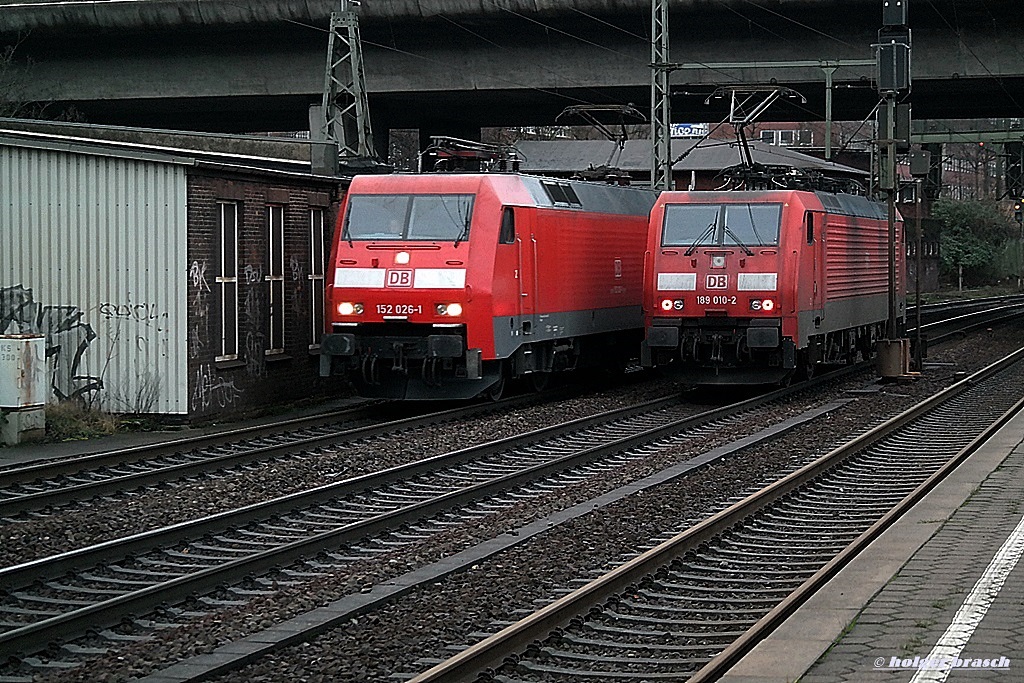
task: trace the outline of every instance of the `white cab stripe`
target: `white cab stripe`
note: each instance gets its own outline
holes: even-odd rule
[[[456,289],[465,287],[466,269],[430,269],[422,268],[415,270],[413,287],[421,289]]]
[[[696,287],[696,273],[658,273],[657,285],[658,291],[695,291]]]
[[[335,272],[334,286],[338,288],[384,288],[386,269],[374,268],[338,268]]]
[[[737,286],[738,291],[776,291],[778,273],[738,273]]]

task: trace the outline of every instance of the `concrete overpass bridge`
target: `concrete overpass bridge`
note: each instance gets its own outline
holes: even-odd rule
[[[22,39],[16,57],[33,61],[19,89],[22,98],[72,103],[92,122],[221,131],[305,129],[309,104],[320,101],[331,0],[166,0],[42,1],[0,0],[0,46]],[[361,16],[367,82],[375,128],[412,128],[465,136],[482,126],[547,125],[568,104],[634,104],[646,112],[649,102],[650,0],[363,0]],[[777,61],[870,60],[881,18],[881,0],[671,0],[671,61],[697,64],[749,62],[748,68],[699,68],[672,73],[674,120],[682,122],[719,121],[728,113],[724,101],[704,102],[718,84],[776,81],[801,91],[809,101],[801,106],[779,104],[768,112],[776,120],[824,120],[824,72],[819,67],[776,69],[769,64]],[[914,85],[911,98],[915,118],[1024,117],[1024,34],[1017,0],[910,0]],[[840,68],[834,74],[835,119],[864,119],[877,100],[870,66]]]

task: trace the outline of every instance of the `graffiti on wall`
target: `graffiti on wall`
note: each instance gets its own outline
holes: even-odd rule
[[[197,370],[190,405],[192,412],[203,412],[215,406],[221,408],[232,406],[242,394],[243,390],[235,386],[234,380],[220,377],[212,366],[208,364],[203,364]]]
[[[188,329],[188,350],[189,358],[194,359],[201,355],[205,346],[205,340],[209,334],[209,297],[211,290],[207,280],[207,273],[208,265],[206,261],[194,260],[191,265],[188,272],[189,284],[194,293],[193,304],[193,320]]]
[[[257,268],[247,265],[244,272],[259,273],[260,280],[253,280],[252,286],[247,287],[245,296],[242,303],[242,312],[249,329],[245,337],[245,357],[247,374],[251,377],[262,377],[267,375],[265,360],[266,336],[263,330],[266,323],[268,304],[267,292],[262,281],[262,268]],[[250,282],[247,276],[245,281]]]
[[[168,312],[160,313],[155,303],[132,303],[130,295],[126,303],[119,304],[111,302],[100,303],[98,309],[101,316],[108,320],[124,320],[136,322],[151,328],[156,332],[161,333],[167,330]]]
[[[258,283],[263,281],[264,277],[262,266],[255,266],[248,264],[244,266],[242,273],[243,275],[243,282],[247,285]]]
[[[305,280],[305,267],[297,256],[292,255],[289,262],[289,267],[291,275],[291,280],[294,282],[301,282]]]
[[[290,275],[290,289],[291,313],[295,320],[302,319],[305,314],[303,307],[303,298],[307,280],[305,267],[299,258],[293,255],[290,259],[289,263]]]
[[[162,378],[152,367],[151,359],[169,355],[170,314],[161,312],[157,304],[152,302],[136,303],[129,292],[123,302],[101,302],[97,308],[98,315],[106,322],[105,337],[110,341],[105,360],[107,384],[104,399],[106,406],[122,412],[141,414],[154,412],[161,395]],[[134,348],[130,362],[136,367],[118,373],[118,377],[112,377],[109,363],[118,356],[122,362],[128,359],[121,355]]]
[[[98,336],[90,325],[83,321],[84,312],[76,306],[46,306],[34,300],[32,290],[18,285],[0,289],[0,334],[43,334],[46,339],[46,353],[51,373],[51,386],[55,396],[62,399],[87,397],[103,388],[102,377],[87,374],[83,366],[83,355]]]

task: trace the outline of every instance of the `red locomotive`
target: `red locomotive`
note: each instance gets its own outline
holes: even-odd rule
[[[818,362],[852,361],[858,352],[869,355],[888,318],[888,226],[885,206],[859,196],[795,190],[663,193],[652,210],[645,265],[645,339],[640,357],[646,366],[680,362],[695,383],[770,383],[787,381],[798,370],[810,375]],[[905,316],[902,225],[897,228],[897,309],[900,319]]]
[[[482,394],[499,397],[507,380],[528,376],[539,389],[552,372],[599,364],[620,363],[623,356],[636,357],[643,335],[642,290],[643,255],[649,212],[656,194],[639,188],[534,177],[513,173],[356,176],[350,187],[336,226],[326,290],[326,333],[321,346],[321,376],[346,368],[361,395],[403,399],[467,398]]]

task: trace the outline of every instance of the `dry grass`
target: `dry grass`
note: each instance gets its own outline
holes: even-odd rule
[[[121,420],[119,416],[87,407],[76,401],[66,401],[56,404],[51,404],[46,407],[46,441],[56,442],[88,439],[113,434],[122,430]]]

